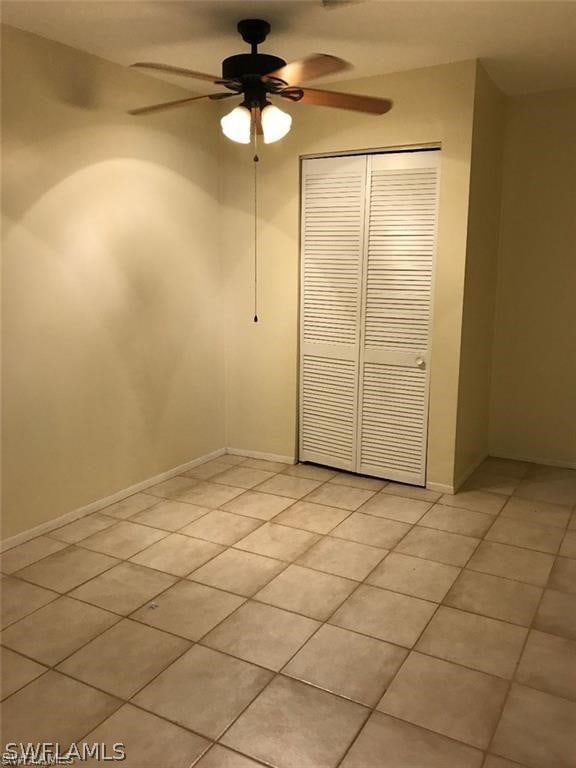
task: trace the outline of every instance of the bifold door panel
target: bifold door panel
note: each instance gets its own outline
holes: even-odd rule
[[[428,409],[430,327],[438,193],[439,151],[416,152],[307,160],[303,163],[300,412],[300,458],[358,472],[416,484],[424,484]]]
[[[350,470],[356,467],[360,327],[364,241],[366,157],[306,160],[303,180],[301,294],[302,311],[301,328],[300,455],[308,460]]]

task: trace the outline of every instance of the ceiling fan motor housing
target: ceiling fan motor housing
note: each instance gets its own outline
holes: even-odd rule
[[[222,62],[222,76],[224,80],[235,80],[253,76],[258,78],[269,73],[277,70],[286,65],[286,61],[279,57],[267,54],[257,53],[241,54],[228,57]]]

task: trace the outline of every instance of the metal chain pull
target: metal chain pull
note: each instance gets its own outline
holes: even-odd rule
[[[254,177],[254,322],[258,323],[258,177],[257,173],[259,158],[257,151],[257,132],[256,117],[254,114],[252,119],[253,125],[254,155],[253,159]]]

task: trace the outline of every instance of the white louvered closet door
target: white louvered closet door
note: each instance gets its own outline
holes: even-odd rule
[[[363,280],[362,333],[360,356],[359,434],[357,444],[357,472],[419,485],[425,485],[428,408],[431,311],[438,196],[439,151],[419,152],[373,155],[368,158],[367,227]]]
[[[359,355],[366,192],[366,156],[304,160],[302,169],[301,296],[300,384],[300,459],[350,470],[356,470],[357,455]]]

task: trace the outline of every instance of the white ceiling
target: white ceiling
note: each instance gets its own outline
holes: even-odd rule
[[[319,0],[268,0],[183,2],[132,0],[38,0],[8,0],[2,3],[3,22],[126,65],[135,60],[153,60],[220,75],[220,61],[228,55],[248,50],[234,28],[240,18],[258,17],[270,20],[273,32],[261,49],[290,61],[313,52],[331,53],[353,62],[355,68],[345,76],[355,78],[480,57],[497,84],[507,93],[522,93],[576,86],[576,2],[505,0],[455,1],[365,0],[326,9]],[[179,85],[201,91],[203,84],[178,77]]]

